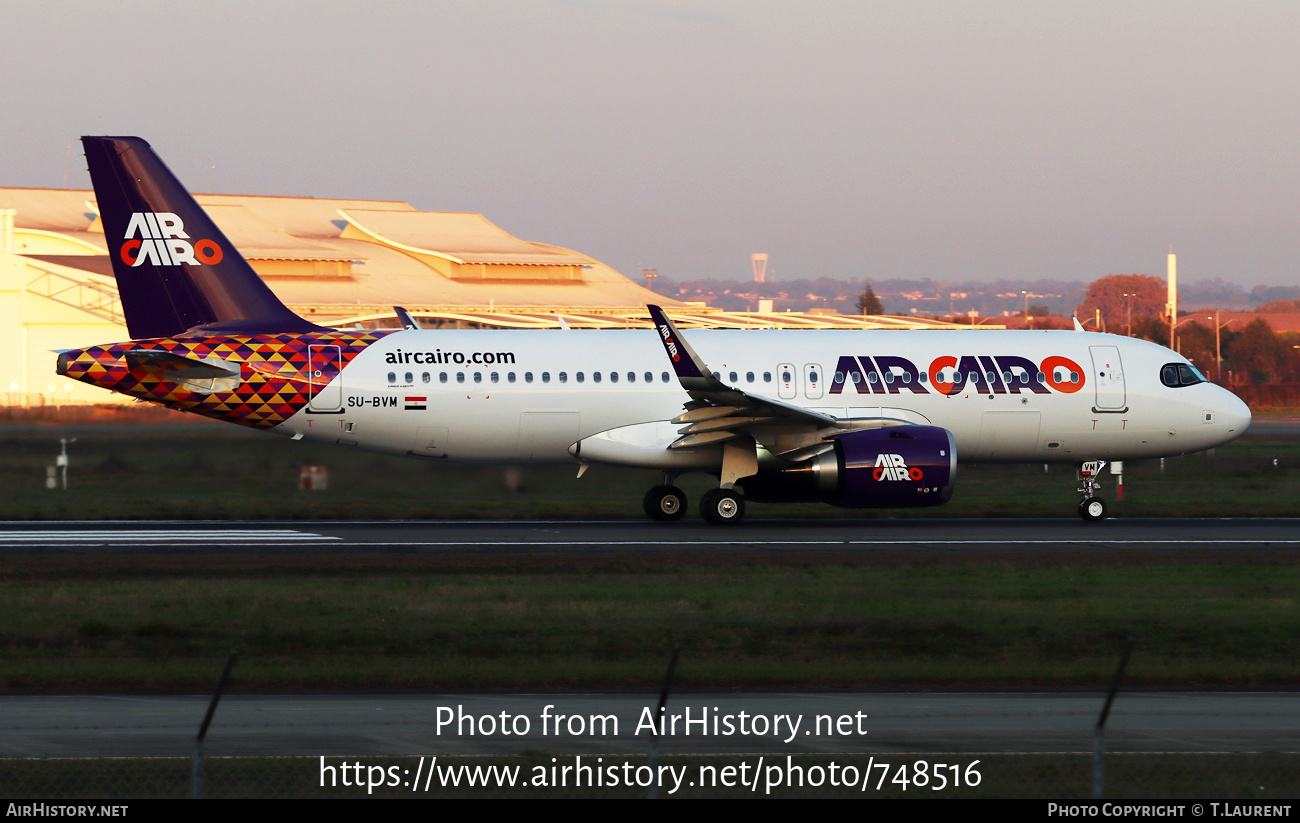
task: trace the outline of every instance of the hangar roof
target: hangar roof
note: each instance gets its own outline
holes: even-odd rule
[[[508,264],[583,265],[590,261],[583,256],[550,246],[524,241],[514,237],[493,224],[480,214],[464,213],[405,212],[363,209],[340,209],[340,213],[362,236],[399,249],[438,255],[459,262]],[[357,237],[345,228],[344,236]]]
[[[682,302],[655,293],[581,252],[513,237],[480,214],[419,211],[406,202],[196,193],[195,198],[283,302],[302,316],[325,325],[394,325],[393,305],[401,305],[427,325],[466,327],[631,327],[651,325],[644,306],[651,302],[665,307],[682,325],[740,328],[928,328],[953,326],[925,319],[791,313],[734,313]],[[118,323],[121,308],[104,309],[117,295],[104,236],[92,190],[0,188],[0,209],[14,209],[14,251],[41,273],[30,290],[73,306],[71,294],[91,294],[76,306]]]
[[[200,194],[195,196],[226,235],[287,305],[317,307],[318,314],[354,315],[366,310],[386,310],[396,303],[410,307],[450,306],[489,310],[497,303],[539,308],[576,307],[610,308],[639,306],[656,301],[679,306],[679,301],[662,298],[587,255],[543,243],[535,243],[514,237],[479,214],[418,211],[406,202]],[[77,256],[108,253],[92,190],[0,188],[0,208],[14,209],[20,254]],[[103,272],[102,263],[86,263],[86,271]],[[76,260],[62,259],[63,265],[76,265]]]

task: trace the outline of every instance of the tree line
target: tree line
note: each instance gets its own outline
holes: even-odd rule
[[[1267,322],[1258,318],[1240,330],[1221,328],[1216,342],[1216,316],[1208,312],[1179,313],[1174,332],[1174,346],[1211,380],[1233,386],[1253,385],[1257,386],[1300,381],[1300,333],[1276,333]],[[1167,299],[1166,280],[1148,275],[1121,275],[1105,276],[1089,285],[1086,298],[1075,314],[1086,327],[1145,339],[1168,346],[1170,342],[1170,327],[1166,311]],[[1291,313],[1297,311],[1296,300],[1277,299],[1264,304],[1259,310],[1270,313]]]

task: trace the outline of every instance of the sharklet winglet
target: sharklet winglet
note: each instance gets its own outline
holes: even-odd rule
[[[647,305],[648,309],[660,340],[672,364],[676,375],[683,388],[692,392],[729,392],[735,390],[713,377],[709,368],[683,337],[661,307],[654,305]]]

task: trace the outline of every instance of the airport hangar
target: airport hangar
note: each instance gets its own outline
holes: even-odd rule
[[[212,194],[194,196],[282,301],[299,315],[322,325],[341,328],[398,328],[394,306],[404,306],[425,328],[650,328],[646,303],[664,305],[681,328],[936,328],[950,325],[921,318],[855,316],[817,313],[727,312],[658,295],[587,255],[553,245],[517,239],[479,214],[419,211],[406,202]],[[126,402],[131,400],[54,374],[56,350],[129,339],[92,190],[0,188],[0,398],[9,406]]]

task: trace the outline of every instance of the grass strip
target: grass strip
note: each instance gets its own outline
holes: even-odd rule
[[[120,690],[210,688],[230,648],[242,652],[232,686],[241,689],[658,687],[668,648],[683,646],[676,682],[683,687],[1104,686],[1127,636],[1138,640],[1125,682],[1135,686],[1300,686],[1295,660],[1300,649],[1300,569],[1288,555],[1215,558],[1142,554],[1093,557],[792,557],[490,558],[284,559],[267,568],[249,560],[25,559],[0,575],[0,690]]]
[[[137,428],[115,426],[65,432],[55,427],[1,427],[0,519],[403,519],[536,518],[541,519],[642,518],[641,497],[661,479],[655,472],[595,466],[580,480],[568,466],[471,466],[364,453],[229,427],[190,425]],[[1300,496],[1300,437],[1245,437],[1213,452],[1159,460],[1127,462],[1124,501],[1116,500],[1114,478],[1105,477],[1103,493],[1116,516],[1294,516]],[[952,502],[942,507],[910,510],[850,510],[819,504],[753,504],[749,517],[863,517],[1073,516],[1078,497],[1074,468],[1063,464],[961,465]],[[58,454],[60,433],[78,437],[70,447],[69,489],[46,489],[46,472]],[[314,491],[298,490],[299,467],[306,464],[327,466],[328,488]],[[684,475],[680,483],[695,503],[710,484],[705,475]]]

